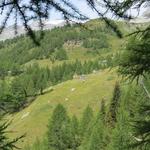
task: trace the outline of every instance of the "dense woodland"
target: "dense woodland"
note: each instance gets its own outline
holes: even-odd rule
[[[34,59],[43,59],[47,58],[52,60],[53,61],[58,60],[62,60],[67,59],[67,57],[64,48],[63,50],[63,46],[66,42],[70,41],[77,42],[81,42],[83,46],[83,47],[90,48],[92,47],[93,51],[97,51],[102,49],[105,48],[105,49],[109,47],[106,34],[114,34],[110,29],[97,27],[96,28],[87,30],[83,28],[84,29],[80,28],[78,24],[77,27],[73,26],[74,27],[70,27],[66,26],[67,27],[53,29],[52,31],[46,31],[44,37],[40,42],[40,46],[38,46],[28,37],[24,37],[24,36],[11,40],[7,40],[4,42],[0,42],[0,60],[1,58],[0,67],[0,77],[4,77],[9,74],[8,73],[10,70],[12,75],[16,75],[21,73],[23,70],[19,67],[22,65]],[[38,35],[40,33],[36,33],[38,37]]]

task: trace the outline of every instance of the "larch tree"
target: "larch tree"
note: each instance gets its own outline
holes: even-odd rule
[[[120,105],[121,92],[119,83],[117,82],[116,82],[113,93],[113,96],[111,100],[108,113],[107,117],[108,125],[112,127],[114,127],[116,122],[117,122],[117,115],[118,109]]]
[[[70,127],[70,120],[68,116],[65,108],[60,104],[58,104],[54,110],[48,126],[48,134],[47,132],[48,138],[48,146],[50,149],[59,150],[65,150],[69,148],[70,148],[71,141],[70,139],[71,133],[69,129]]]
[[[80,133],[82,138],[84,138],[84,137],[90,126],[90,124],[93,119],[93,111],[90,106],[87,106],[83,113],[83,115],[80,122]]]
[[[20,149],[20,148],[16,146],[17,142],[22,138],[25,136],[21,136],[17,138],[12,140],[8,138],[7,133],[8,133],[7,129],[9,125],[9,123],[1,123],[0,121],[0,149],[3,150],[9,150]]]
[[[98,113],[93,125],[94,126],[90,137],[88,146],[88,150],[102,150],[106,149],[106,146],[108,142],[106,139],[107,134],[107,130],[105,122],[105,107],[104,100],[102,100],[101,108]]]
[[[130,150],[130,149],[134,150],[133,146],[132,148],[131,146],[131,142],[132,144],[133,138],[131,132],[130,118],[128,112],[127,112],[122,108],[120,109],[119,110],[117,114],[117,121],[115,125],[115,127],[112,132],[111,135],[111,139],[109,144],[107,148],[110,150]]]
[[[71,120],[71,149],[73,150],[77,150],[81,143],[81,138],[79,132],[79,122],[76,116],[73,116]]]

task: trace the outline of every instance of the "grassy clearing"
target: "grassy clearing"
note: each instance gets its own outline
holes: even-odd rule
[[[87,75],[84,83],[81,79],[75,79],[65,82],[53,87],[54,90],[43,95],[38,97],[37,98],[31,105],[18,113],[15,114],[7,117],[12,120],[13,120],[11,125],[8,130],[14,131],[13,136],[20,135],[26,132],[26,136],[23,143],[20,143],[21,146],[33,143],[37,137],[41,138],[45,135],[47,128],[48,121],[52,112],[52,111],[58,103],[62,103],[67,109],[70,114],[70,115],[74,114],[80,117],[84,108],[88,105],[90,105],[95,111],[99,109],[101,99],[103,98],[108,102],[112,95],[112,91],[116,80],[117,80],[117,76],[115,72],[116,71],[103,70],[105,71],[100,71],[94,74],[88,75]]]

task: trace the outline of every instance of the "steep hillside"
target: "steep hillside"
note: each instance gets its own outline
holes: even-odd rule
[[[13,68],[15,68],[19,69],[19,66],[31,62],[40,62],[41,60],[45,61],[49,60],[48,64],[57,62],[61,60],[61,58],[57,57],[56,51],[64,49],[66,52],[67,50],[68,59],[66,60],[74,60],[76,59],[85,60],[101,56],[102,55],[107,53],[108,54],[119,49],[120,45],[122,44],[122,40],[121,39],[119,40],[115,33],[110,30],[112,29],[107,28],[101,21],[97,21],[93,20],[95,21],[87,22],[83,27],[78,25],[74,25],[70,27],[66,26],[62,28],[57,28],[50,31],[45,31],[45,35],[43,39],[42,39],[40,43],[41,44],[40,46],[36,46],[29,38],[23,36],[19,37],[16,38],[12,40],[8,40],[0,43],[0,59],[2,60],[0,63],[0,69],[3,69],[6,73],[7,75],[7,71],[13,70]],[[36,32],[38,38],[38,31],[37,33]],[[56,57],[58,58],[53,58]]]
[[[100,20],[93,20],[84,24],[83,26],[75,24],[71,26],[65,26],[61,28],[56,28],[52,30],[48,30],[44,32],[44,37],[39,40],[40,46],[36,45],[29,37],[23,36],[15,38],[11,40],[7,40],[4,42],[0,42],[0,80],[0,94],[0,103],[7,109],[11,112],[16,112],[27,106],[36,98],[39,93],[42,94],[44,89],[62,82],[72,79],[75,74],[79,75],[92,73],[95,70],[104,69],[110,67],[114,67],[119,56],[118,52],[124,42],[124,40],[118,38],[114,32],[109,28]],[[39,38],[39,32],[35,32],[37,38]],[[125,28],[126,24],[124,23],[118,23],[124,25]],[[8,101],[8,104],[5,102]]]
[[[99,71],[94,73],[90,75],[85,76],[85,80],[78,78],[74,79],[60,84],[53,87],[52,86],[53,91],[48,92],[45,94],[38,97],[37,98],[29,107],[15,114],[9,116],[8,118],[13,121],[12,122],[11,126],[10,124],[9,130],[13,131],[13,136],[20,135],[24,133],[26,133],[26,137],[22,140],[25,142],[19,144],[22,146],[28,144],[30,144],[34,142],[36,138],[42,139],[42,138],[45,134],[47,130],[47,125],[50,118],[52,112],[58,103],[62,103],[67,109],[72,116],[74,114],[80,117],[81,114],[84,109],[87,105],[90,105],[95,111],[99,109],[100,108],[100,104],[102,99],[105,99],[107,105],[111,98],[114,85],[118,78],[115,72],[115,70],[109,71],[111,70],[105,70],[103,71]]]

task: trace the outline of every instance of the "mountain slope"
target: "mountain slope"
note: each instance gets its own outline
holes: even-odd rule
[[[29,107],[15,114],[8,117],[11,120],[13,120],[11,126],[10,124],[9,130],[13,131],[13,136],[20,135],[26,132],[26,136],[21,144],[21,146],[33,143],[36,138],[41,138],[45,135],[47,128],[47,124],[52,112],[52,111],[58,103],[62,103],[68,110],[68,111],[71,115],[75,114],[78,116],[80,116],[84,108],[88,105],[90,105],[95,111],[99,109],[102,98],[106,99],[106,105],[110,98],[111,98],[114,85],[117,79],[117,75],[116,75],[115,71],[105,70],[104,71],[100,71],[86,76],[84,81],[81,79],[74,79],[60,84],[53,87],[54,90],[38,97]]]
[[[66,26],[62,28],[57,28],[53,30],[49,31],[45,31],[45,35],[41,42],[41,46],[38,47],[32,43],[30,39],[26,37],[19,37],[15,39],[1,43],[0,54],[0,60],[1,58],[0,66],[4,71],[4,78],[6,75],[6,80],[10,79],[13,80],[21,75],[26,73],[26,66],[31,64],[38,63],[42,67],[50,67],[57,66],[64,63],[70,64],[78,59],[82,63],[86,61],[98,59],[102,60],[98,63],[101,65],[102,63],[111,62],[110,59],[112,59],[119,55],[119,50],[123,48],[124,39],[119,39],[114,32],[110,29],[100,20],[92,20],[85,24],[88,29],[85,29],[80,26],[76,25],[70,27]],[[118,78],[114,68],[112,71],[106,70],[102,70],[95,72],[93,69],[93,74],[87,75],[82,77],[78,76],[76,79],[70,80],[54,86],[46,94],[38,96],[28,107],[17,113],[7,116],[9,120],[12,120],[12,124],[10,125],[9,130],[12,131],[11,136],[16,138],[16,135],[21,135],[26,133],[26,137],[24,138],[24,142],[18,144],[22,147],[27,144],[31,144],[34,143],[35,139],[38,138],[42,139],[46,132],[47,128],[48,121],[51,115],[52,111],[58,103],[62,103],[69,111],[70,115],[75,114],[80,117],[83,110],[88,104],[95,110],[99,109],[101,100],[104,98],[107,104],[112,96],[112,92],[116,81]],[[61,60],[57,59],[53,62],[51,58],[57,54],[55,53],[62,50],[65,51],[68,57],[68,59]],[[119,26],[122,28],[125,33],[127,33],[131,30],[134,30],[135,26],[124,22],[118,22]],[[14,69],[18,69],[19,73],[11,77],[11,71],[16,70]],[[110,67],[109,65],[106,67]]]

